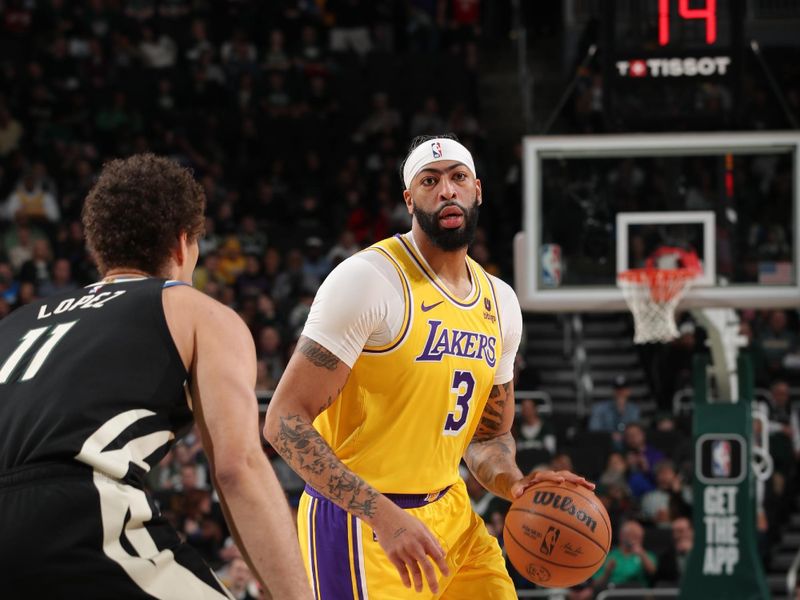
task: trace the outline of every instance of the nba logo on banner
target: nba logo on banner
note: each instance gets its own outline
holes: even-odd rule
[[[431,145],[432,154],[433,158],[437,159],[442,158],[443,154],[442,146],[440,142],[433,142]]]
[[[729,478],[731,475],[731,453],[731,442],[727,440],[716,440],[712,442],[712,461],[711,468],[713,477]]]
[[[735,484],[742,480],[747,474],[746,466],[748,453],[747,443],[740,435],[715,433],[701,435],[696,442],[696,456],[700,459],[696,461],[696,475],[701,482],[711,485],[728,484]]]

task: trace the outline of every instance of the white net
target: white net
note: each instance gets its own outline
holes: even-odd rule
[[[679,302],[689,288],[697,273],[687,269],[634,269],[620,274],[617,282],[633,315],[635,330],[634,343],[639,344],[655,342],[667,342],[679,337],[674,314]]]

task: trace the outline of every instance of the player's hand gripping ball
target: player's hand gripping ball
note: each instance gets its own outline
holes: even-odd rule
[[[611,545],[611,528],[608,513],[599,498],[590,489],[564,480],[564,483],[546,482],[536,484],[526,489],[522,495],[514,501],[505,519],[504,542],[509,559],[520,574],[538,585],[546,587],[568,587],[581,583],[597,572],[604,562]]]

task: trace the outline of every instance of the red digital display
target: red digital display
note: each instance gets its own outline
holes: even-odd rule
[[[689,0],[679,0],[679,14],[682,19],[701,19],[705,20],[706,26],[706,43],[710,45],[716,41],[717,37],[717,21],[716,0],[705,0],[705,7],[701,8],[689,8]],[[665,46],[669,44],[670,34],[670,0],[658,0],[658,26],[659,46]]]

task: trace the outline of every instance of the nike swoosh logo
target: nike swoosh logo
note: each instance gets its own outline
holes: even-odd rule
[[[421,304],[421,309],[424,313],[434,308],[444,302],[445,301],[440,301],[436,303],[426,306],[424,302],[424,300]]]

